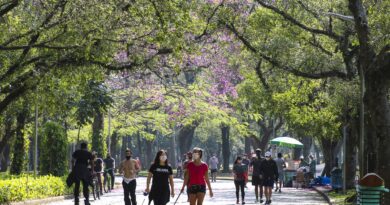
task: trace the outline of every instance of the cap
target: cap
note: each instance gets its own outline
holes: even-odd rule
[[[271,156],[271,152],[267,151],[265,154],[265,157],[270,157]]]

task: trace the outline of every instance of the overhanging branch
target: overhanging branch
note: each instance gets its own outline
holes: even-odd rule
[[[337,41],[339,41],[341,37],[335,33],[330,30],[329,31],[317,29],[309,27],[296,19],[287,13],[281,10],[262,0],[257,0],[258,3],[262,6],[266,8],[271,10],[280,15],[285,19],[291,23],[309,32],[313,33],[327,36]]]
[[[243,43],[246,48],[255,54],[258,55],[272,65],[278,68],[291,73],[297,76],[305,77],[306,78],[317,79],[333,77],[337,77],[342,79],[346,79],[347,78],[347,74],[346,73],[335,70],[316,73],[309,73],[303,72],[295,68],[289,66],[283,65],[278,61],[276,59],[272,58],[261,52],[257,49],[241,34],[238,31],[232,24],[226,24],[226,26],[230,31],[234,33],[237,38]]]

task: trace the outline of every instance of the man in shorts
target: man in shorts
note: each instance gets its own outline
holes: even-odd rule
[[[256,156],[254,156],[250,164],[250,166],[252,166],[253,173],[252,174],[252,185],[256,187],[255,188],[256,203],[259,202],[259,187],[260,189],[260,203],[262,203],[264,202],[262,198],[263,196],[263,183],[262,178],[263,178],[261,174],[260,169],[261,164],[264,159],[261,156],[261,149],[257,148],[255,152],[256,154]]]
[[[216,178],[218,169],[218,163],[219,163],[218,159],[215,155],[215,153],[209,160],[209,165],[211,173],[211,180],[212,182],[216,182]]]
[[[275,191],[276,193],[279,189],[279,193],[281,193],[281,188],[283,183],[284,177],[284,168],[286,168],[286,165],[284,159],[282,157],[282,153],[278,153],[277,158],[278,159],[275,159],[276,164],[278,169],[278,181],[276,183],[276,187]]]

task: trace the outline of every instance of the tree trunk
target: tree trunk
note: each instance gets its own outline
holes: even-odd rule
[[[189,151],[190,151],[195,130],[197,126],[195,125],[189,125],[182,127],[178,132],[178,142],[180,151],[180,155],[182,156]]]
[[[27,105],[24,105],[23,108],[17,115],[16,136],[13,147],[13,156],[10,173],[16,175],[17,175],[21,174],[25,167],[25,162],[24,158],[26,154],[26,150],[28,150],[26,146],[26,140],[24,134],[24,128],[26,121],[27,116],[28,118],[28,109]]]
[[[264,153],[266,149],[269,142],[273,136],[274,131],[276,132],[277,130],[281,128],[283,124],[283,121],[280,117],[275,125],[275,121],[269,119],[268,126],[267,124],[267,120],[260,120],[257,122],[260,127],[261,131],[260,130],[261,139],[259,139],[254,136],[252,136],[253,141],[254,139],[254,144],[257,146],[253,149],[260,148]]]
[[[170,146],[168,154],[170,163],[172,167],[173,168],[177,168],[177,162],[176,164],[177,159],[176,152],[176,145],[175,134],[173,134],[169,137],[170,139]]]
[[[145,140],[146,148],[145,152],[146,158],[145,164],[144,165],[146,169],[149,169],[149,167],[154,160],[154,155],[152,150],[153,146],[152,147],[154,140]]]
[[[347,128],[347,134],[346,143],[347,143],[345,147],[346,148],[345,153],[345,165],[346,171],[345,169],[346,175],[345,173],[346,179],[346,189],[350,189],[354,188],[355,184],[355,178],[357,169],[356,168],[357,164],[356,153],[358,142],[358,132],[357,134],[359,120],[357,119],[351,119],[348,127]]]
[[[334,150],[335,150],[337,145],[337,141],[335,140],[330,139],[326,138],[322,138],[321,141],[322,150],[323,150],[325,166],[323,171],[321,175],[324,176],[330,177],[330,173],[335,164],[335,159]]]
[[[293,150],[293,154],[292,159],[295,160],[299,160],[302,154],[302,148],[294,148]]]
[[[94,120],[92,126],[92,150],[97,152],[99,156],[100,155],[105,155],[105,144],[106,146],[104,135],[103,137],[104,121],[103,115],[100,110],[95,112]]]
[[[10,151],[10,147],[11,141],[14,135],[14,133],[12,129],[13,121],[13,117],[7,114],[5,118],[5,130],[4,134],[1,139],[0,144],[0,172],[4,172],[7,171],[9,163]]]
[[[225,173],[229,173],[229,168],[230,152],[230,141],[229,137],[230,131],[230,127],[228,126],[224,126],[221,128],[222,136],[222,146],[223,164],[223,172]]]
[[[118,145],[119,138],[117,130],[116,129],[110,137],[111,137],[111,146],[108,151],[112,156],[113,158],[116,154],[117,156],[116,150],[118,149],[116,149]]]
[[[316,141],[313,142],[314,144],[315,153],[316,157],[315,156],[316,160],[317,158],[316,163],[319,164],[321,163],[320,154],[320,150],[318,146],[315,142]]]
[[[367,172],[375,172],[383,178],[387,184],[390,182],[390,151],[389,147],[390,141],[390,110],[388,98],[389,84],[389,79],[384,79],[378,72],[378,75],[373,74],[366,77],[366,86],[365,104],[366,110],[365,117],[367,126],[365,129],[369,131],[369,135],[366,136],[367,151],[365,156],[368,156],[367,163]],[[390,194],[385,194],[385,200],[384,204],[390,204]]]
[[[144,153],[142,151],[144,148],[143,143],[143,139],[141,139],[141,136],[139,132],[138,131],[137,136],[138,149],[140,160],[143,162],[147,161],[146,160]]]
[[[365,81],[366,90],[364,93],[364,98],[363,103],[365,110],[364,116],[366,127],[364,130],[368,130],[370,134],[361,133],[366,144],[367,152],[363,147],[363,155],[368,155],[367,166],[368,170],[364,170],[365,166],[364,163],[359,166],[364,168],[360,171],[363,175],[367,171],[376,171],[388,184],[390,181],[390,150],[388,146],[390,143],[390,108],[388,96],[390,85],[390,44],[385,45],[377,54],[372,44],[373,40],[370,37],[370,26],[367,17],[367,11],[363,4],[362,0],[349,0],[349,8],[354,17],[355,28],[359,42],[358,65],[360,75],[363,83]],[[385,194],[384,204],[390,204],[390,193]]]
[[[308,161],[309,160],[308,156],[310,155],[310,150],[312,145],[313,139],[314,138],[306,136],[302,138],[302,144],[304,145],[303,148],[303,155],[305,159],[306,160]]]
[[[245,146],[244,150],[245,154],[250,154],[251,152],[251,145],[250,147],[251,143],[251,138],[250,137],[246,137],[244,138],[245,142]]]
[[[3,150],[2,155],[1,153],[2,159],[1,157],[0,164],[1,164],[0,167],[0,172],[6,172],[8,168],[10,161],[10,146],[8,143]]]

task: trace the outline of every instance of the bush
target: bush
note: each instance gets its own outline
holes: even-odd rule
[[[30,199],[36,199],[49,197],[54,196],[60,196],[66,194],[70,194],[72,190],[67,187],[65,181],[66,177],[44,176],[40,176],[35,178],[31,176],[25,175],[21,175],[19,176],[12,176],[8,177],[9,179],[4,180],[0,180],[0,204],[6,204],[10,202],[16,201],[20,201]]]
[[[40,174],[44,175],[51,174],[55,176],[62,176],[66,174],[68,166],[67,163],[67,147],[68,143],[64,128],[57,123],[53,122],[47,122],[44,126],[43,130],[41,135],[42,137],[40,149]]]

